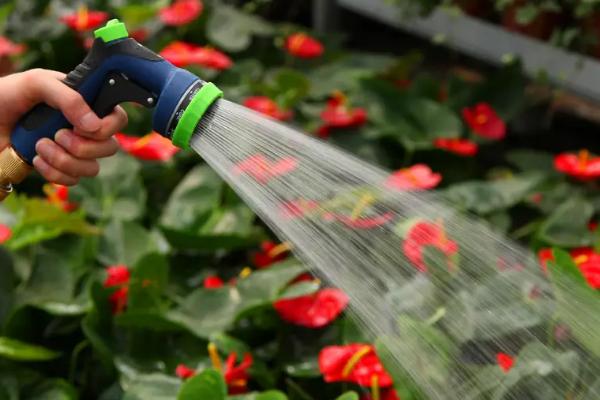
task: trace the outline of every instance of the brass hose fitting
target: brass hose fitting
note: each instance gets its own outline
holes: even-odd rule
[[[32,169],[32,167],[20,157],[18,153],[10,146],[0,152],[0,202],[4,200],[12,191],[13,184],[18,184],[24,180]]]

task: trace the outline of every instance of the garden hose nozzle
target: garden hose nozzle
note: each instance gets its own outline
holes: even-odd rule
[[[149,108],[155,107],[153,118],[153,129],[169,139],[180,148],[188,148],[190,140],[200,120],[213,103],[222,97],[222,93],[214,84],[205,82],[189,72],[176,67],[129,36],[124,24],[115,19],[96,31],[94,43],[85,60],[66,76],[64,83],[80,93],[98,116],[102,118],[110,113],[116,105],[125,102],[134,102]],[[0,202],[12,191],[12,186],[21,182],[30,172],[33,159],[36,155],[35,144],[42,138],[54,139],[57,130],[72,127],[61,112],[44,104],[39,104],[21,119],[11,134],[11,145],[0,153]]]

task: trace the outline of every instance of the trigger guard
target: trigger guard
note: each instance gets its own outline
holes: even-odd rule
[[[126,75],[116,72],[111,72],[106,77],[97,97],[92,106],[92,110],[101,118],[111,113],[117,105],[126,102],[133,102],[141,105],[147,108],[153,108],[156,104],[157,96],[129,79]]]

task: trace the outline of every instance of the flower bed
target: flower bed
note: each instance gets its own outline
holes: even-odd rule
[[[347,293],[321,282],[290,254],[289,245],[279,243],[224,182],[193,153],[179,151],[149,129],[149,113],[129,105],[130,127],[116,137],[123,151],[102,163],[101,175],[69,189],[31,179],[21,193],[10,196],[0,207],[0,398],[22,398],[181,399],[358,399],[421,399],[421,392],[395,371],[386,369],[383,357],[345,312],[352,304]],[[227,97],[275,119],[296,124],[308,132],[391,170],[385,186],[394,191],[438,189],[459,207],[475,213],[506,234],[529,245],[539,256],[549,275],[567,280],[575,295],[562,294],[552,326],[541,326],[546,342],[517,349],[494,349],[493,355],[474,367],[486,373],[490,392],[497,384],[534,393],[542,386],[531,368],[543,360],[544,366],[572,379],[555,398],[594,396],[589,388],[598,387],[599,339],[584,333],[599,331],[600,275],[599,237],[595,221],[599,213],[599,158],[584,149],[554,152],[509,147],[512,122],[527,109],[524,80],[516,63],[508,66],[477,82],[467,81],[448,72],[433,76],[424,71],[418,57],[357,53],[290,23],[272,23],[262,19],[260,5],[254,14],[229,6],[197,0],[180,0],[169,6],[157,1],[102,8],[107,2],[94,2],[95,9],[62,10],[58,1],[30,8],[16,1],[0,48],[4,72],[38,65],[66,70],[79,61],[89,45],[90,31],[112,16],[123,19],[138,39],[173,62],[223,87]],[[421,277],[432,272],[423,254],[431,248],[453,261],[460,247],[435,221],[420,221],[396,242]],[[281,179],[297,167],[295,159],[254,156],[240,163],[234,172],[262,182]],[[386,214],[361,219],[334,214],[327,216],[353,229],[371,229],[389,222]],[[288,218],[300,218],[316,206],[307,201],[287,203],[283,208]],[[437,332],[430,326],[413,326],[401,320],[417,346],[420,334]],[[594,373],[568,375],[583,365]]]

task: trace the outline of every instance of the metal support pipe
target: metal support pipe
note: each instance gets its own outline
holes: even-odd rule
[[[321,34],[324,34],[335,30],[337,23],[337,4],[336,0],[313,0],[313,11],[312,15],[313,19],[313,27],[315,31]]]

